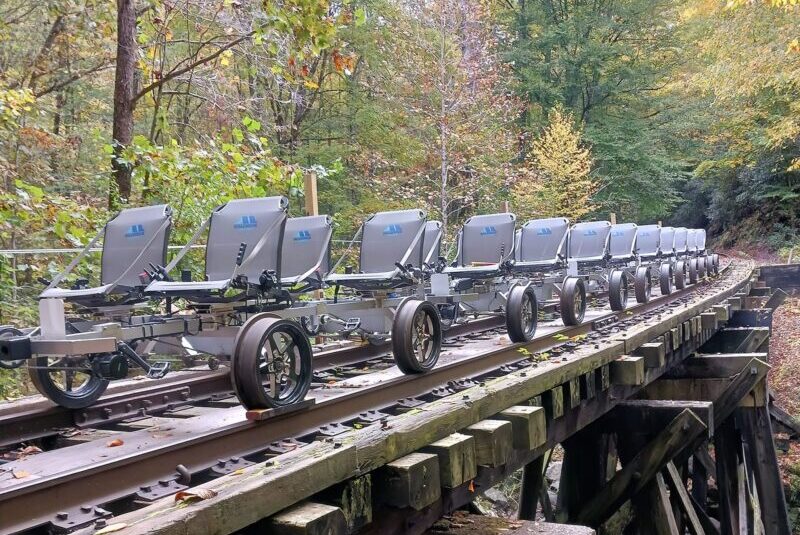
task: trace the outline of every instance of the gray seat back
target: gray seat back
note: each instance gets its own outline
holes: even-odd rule
[[[637,227],[636,244],[637,253],[642,256],[656,256],[660,251],[661,235],[662,229],[657,225],[645,225]],[[671,251],[671,246],[669,250]]]
[[[638,228],[636,224],[630,223],[616,224],[611,226],[609,241],[609,253],[613,259],[620,259],[629,258],[634,255],[636,247],[636,241]]]
[[[688,252],[692,253],[697,251],[697,229],[687,229],[687,248]]]
[[[307,273],[312,270],[316,270],[321,278],[329,271],[330,243],[332,228],[332,220],[330,216],[324,215],[303,217],[290,218],[286,221],[282,246],[281,259],[281,277],[286,278],[296,277]]]
[[[600,260],[604,258],[608,249],[608,243],[611,226],[611,223],[607,221],[597,221],[591,222],[579,223],[572,226],[569,237],[569,245],[568,258],[576,260]]]
[[[516,215],[509,213],[499,213],[469,217],[464,224],[459,234],[459,244],[457,262],[459,266],[469,266],[475,264],[496,264],[513,257],[514,252]]]
[[[438,221],[430,220],[432,221],[427,221],[424,236],[424,248],[423,261],[430,264],[438,259],[440,255],[440,250],[442,234],[442,224]]]
[[[662,253],[668,255],[674,254],[675,248],[675,239],[676,229],[673,227],[662,227],[660,233],[659,248]]]
[[[548,218],[527,221],[518,232],[518,238],[515,253],[515,259],[519,262],[555,262],[565,257],[566,240],[569,229],[569,221],[565,218]]]
[[[674,246],[676,253],[682,254],[687,251],[688,229],[683,227],[675,227],[674,242]]]
[[[139,274],[149,267],[149,263],[165,266],[171,223],[164,225],[166,221],[171,221],[172,211],[168,204],[126,209],[122,211],[105,226],[101,264],[101,284],[109,284],[116,281],[118,285],[130,287],[141,286]]]
[[[424,235],[416,239],[426,223],[426,213],[421,210],[403,210],[376,213],[365,221],[362,228],[362,239],[360,255],[360,270],[364,273],[379,273],[392,272],[397,269],[394,263],[403,261],[416,267],[420,267],[423,259],[424,241]]]
[[[244,275],[252,282],[257,282],[263,270],[274,270],[280,278],[280,255],[284,226],[287,218],[288,200],[283,196],[232,200],[216,208],[211,217],[206,250],[206,275],[209,280],[224,280],[231,277],[236,267],[235,263],[241,242],[247,245],[240,275]],[[254,251],[266,231],[269,235],[258,252]]]
[[[706,247],[706,229],[697,229],[696,242],[698,252],[699,251],[705,251]]]

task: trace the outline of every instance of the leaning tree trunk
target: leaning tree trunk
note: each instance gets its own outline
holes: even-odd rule
[[[134,121],[133,115],[135,102],[135,89],[134,80],[136,60],[136,17],[135,0],[117,0],[117,48],[114,95],[113,134],[114,157],[112,161],[113,183],[109,193],[109,208],[115,208],[119,201],[127,201],[131,194],[131,167],[120,160],[123,150],[132,142]]]

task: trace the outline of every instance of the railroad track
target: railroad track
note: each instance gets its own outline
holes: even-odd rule
[[[512,344],[488,327],[478,332],[466,333],[447,339],[438,367],[423,376],[405,376],[392,367],[326,383],[310,392],[314,403],[276,415],[267,424],[246,420],[243,408],[217,400],[204,405],[171,410],[170,418],[149,417],[125,424],[125,420],[102,434],[68,441],[69,446],[20,459],[0,467],[0,533],[14,533],[46,525],[65,531],[87,525],[111,515],[138,508],[190,486],[230,473],[263,459],[300,447],[318,439],[335,441],[338,433],[383,421],[393,414],[414,409],[424,403],[531,364],[529,358],[555,358],[579,345],[597,343],[604,338],[622,333],[629,326],[644,320],[657,321],[660,313],[687,303],[693,294],[711,291],[709,283],[702,283],[618,313],[591,311],[582,325],[564,328],[554,322],[540,324],[536,339],[526,345]],[[723,270],[722,279],[729,275],[730,265]],[[121,444],[112,448],[118,438]]]

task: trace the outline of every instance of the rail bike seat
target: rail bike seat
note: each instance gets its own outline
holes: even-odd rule
[[[675,255],[675,227],[661,227],[659,241],[659,248],[661,256],[671,257]]]
[[[674,229],[674,250],[677,255],[685,255],[688,251],[688,229],[684,227],[678,227]]]
[[[408,210],[381,212],[372,215],[363,223],[360,231],[361,241],[358,272],[350,273],[329,273],[326,278],[326,283],[366,291],[388,290],[405,287],[414,283],[414,278],[396,264],[418,268],[422,266],[424,250],[424,240],[426,232],[426,215],[423,210]]]
[[[698,229],[692,229],[687,229],[687,252],[691,255],[698,253],[697,240]]]
[[[500,276],[507,270],[506,266],[509,260],[513,260],[514,256],[516,215],[509,213],[498,213],[470,217],[464,224],[458,235],[458,249],[455,265],[445,268],[443,272],[457,279],[485,279]]]
[[[302,284],[306,284],[299,291],[318,289],[323,286],[325,276],[329,270],[330,248],[331,238],[333,229],[331,216],[325,215],[317,215],[304,217],[289,218],[286,223],[282,242],[281,259],[281,287],[292,288]]]
[[[182,297],[192,301],[220,300],[228,289],[234,286],[246,291],[227,300],[237,300],[245,297],[260,285],[261,275],[266,272],[275,272],[276,280],[280,280],[280,256],[283,231],[287,219],[288,201],[285,197],[272,197],[232,200],[216,208],[206,222],[208,231],[205,260],[205,281],[185,281],[157,280],[150,283],[145,291],[148,295]],[[166,272],[171,271],[192,243],[191,241],[166,268]],[[194,238],[203,230],[202,226]]]
[[[563,268],[565,264],[567,241],[569,229],[569,220],[565,218],[547,218],[527,221],[516,234],[515,257],[514,272],[537,273],[559,270]]]
[[[646,260],[651,260],[659,257],[661,253],[660,242],[661,244],[661,228],[657,225],[645,225],[637,227],[636,244],[636,250],[639,258]]]
[[[607,260],[611,227],[611,223],[607,221],[594,221],[574,224],[570,230],[568,241],[568,259],[584,266],[604,264]]]
[[[638,228],[636,224],[630,223],[623,223],[621,224],[615,224],[611,226],[609,238],[609,258],[611,262],[618,263],[627,263],[635,260],[636,256]]]
[[[40,295],[40,299],[56,298],[90,307],[99,307],[143,301],[142,289],[145,285],[139,275],[147,269],[150,263],[163,264],[166,258],[172,219],[172,210],[167,204],[125,209],[108,222],[103,229],[72,262]],[[100,285],[93,287],[62,288],[58,286],[100,238],[102,233],[102,249]]]
[[[442,225],[440,221],[431,220],[426,222],[423,240],[424,249],[423,258],[423,264],[432,265],[437,261],[440,256],[440,251],[442,235]]]
[[[696,249],[698,253],[704,253],[706,249],[706,233],[705,229],[696,229]]]

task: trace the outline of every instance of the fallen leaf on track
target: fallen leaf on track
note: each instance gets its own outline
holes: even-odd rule
[[[179,502],[188,503],[208,499],[217,496],[217,492],[211,489],[199,488],[192,491],[181,491],[175,494],[175,502]]]
[[[118,438],[108,442],[106,445],[108,447],[116,447],[120,446],[124,444],[124,441]]]
[[[16,470],[11,472],[14,478],[18,479],[22,479],[27,477],[30,476],[30,473],[24,470]]]
[[[127,523],[117,523],[106,526],[98,531],[94,532],[94,535],[101,535],[114,532],[119,531],[127,527]]]

